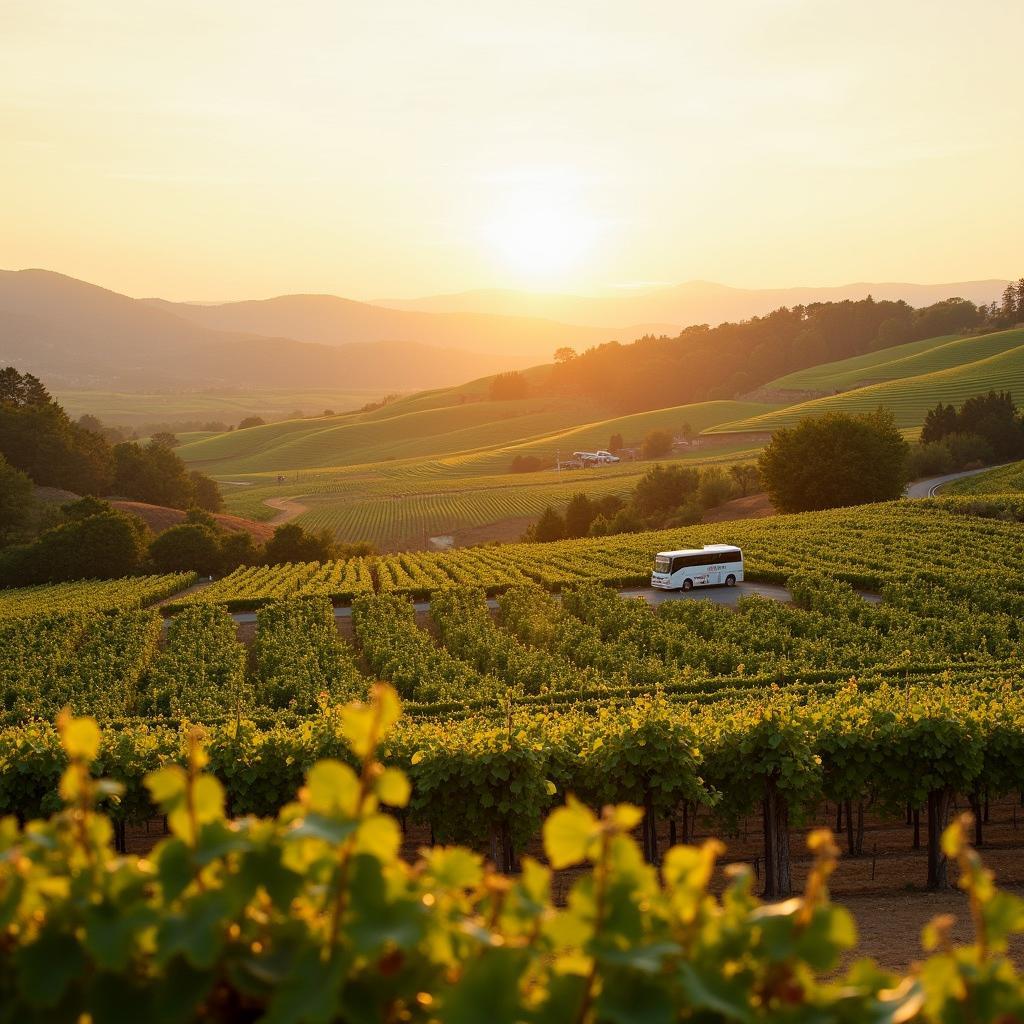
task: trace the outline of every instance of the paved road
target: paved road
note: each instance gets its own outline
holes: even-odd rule
[[[998,466],[989,466],[978,469],[967,470],[935,477],[927,478],[909,484],[906,489],[906,496],[910,498],[922,498],[934,496],[944,485],[953,481],[970,477],[998,468]]]

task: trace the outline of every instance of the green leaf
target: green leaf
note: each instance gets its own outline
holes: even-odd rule
[[[520,979],[529,962],[529,955],[527,951],[504,947],[488,949],[468,962],[459,980],[450,992],[446,993],[439,1017],[443,1024],[480,1024],[485,1018],[488,1024],[521,1024],[525,1016],[519,990]]]
[[[300,949],[289,967],[284,981],[273,990],[266,1015],[262,1019],[265,1024],[327,1024],[336,1020],[339,995],[349,962],[339,955],[324,961],[317,946],[308,945]]]
[[[70,982],[85,970],[85,959],[79,944],[72,935],[61,933],[51,926],[44,929],[35,941],[18,949],[15,955],[20,988],[26,1000],[32,1005],[43,1008],[57,1006]]]

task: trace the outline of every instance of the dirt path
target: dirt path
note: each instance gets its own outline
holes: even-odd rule
[[[267,506],[278,510],[278,514],[266,522],[271,526],[279,526],[296,518],[309,509],[305,506],[291,498],[271,498],[264,501]]]

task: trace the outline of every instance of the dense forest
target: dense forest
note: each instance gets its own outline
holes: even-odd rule
[[[1024,319],[1024,279],[1019,286],[1008,286],[1002,302],[980,307],[957,297],[916,310],[904,301],[850,300],[781,308],[767,315],[736,323],[691,326],[674,338],[646,336],[629,345],[611,341],[577,355],[571,350],[559,350],[549,384],[554,391],[597,398],[624,412],[740,396],[782,375],[820,363],[843,359],[919,339],[983,328],[998,329]]]

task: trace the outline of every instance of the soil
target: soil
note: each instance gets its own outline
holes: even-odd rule
[[[763,492],[734,499],[703,513],[702,523],[714,523],[745,519],[763,518],[775,515],[776,511],[767,494]]]
[[[186,513],[181,510],[146,503],[116,499],[111,499],[110,503],[113,507],[139,516],[153,532],[158,534],[185,521]],[[273,530],[269,523],[261,523],[224,513],[214,513],[213,517],[221,527],[230,532],[248,532],[257,543],[263,543],[272,536]]]
[[[283,498],[271,498],[265,500],[264,504],[274,509],[278,510],[278,514],[264,524],[269,528],[269,534],[273,533],[273,528],[288,522],[308,511],[307,507],[293,499]]]

